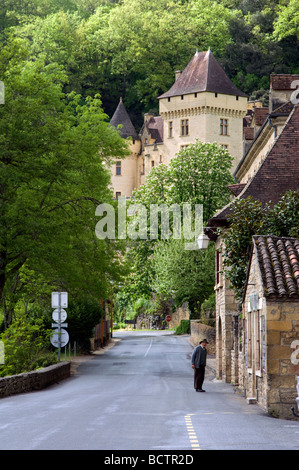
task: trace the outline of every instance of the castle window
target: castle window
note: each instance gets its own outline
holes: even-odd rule
[[[116,192],[116,199],[119,199],[121,196],[121,192]]]
[[[122,162],[118,161],[116,163],[116,175],[121,175],[121,163]]]
[[[168,133],[168,137],[171,138],[173,137],[173,122],[171,121],[169,122]]]
[[[181,136],[185,136],[189,135],[189,120],[187,119],[183,119],[185,120],[181,120]]]
[[[171,97],[168,97],[168,101],[169,103],[171,99],[169,98]]]
[[[197,93],[194,93],[194,97],[196,98],[197,97]]]
[[[236,96],[236,100],[239,100],[239,96]]]
[[[218,93],[215,93],[215,97],[217,98],[218,97]]]
[[[184,98],[184,95],[181,95],[181,100],[185,99]]]
[[[224,135],[227,136],[228,134],[228,120],[226,119],[220,119],[220,135]]]

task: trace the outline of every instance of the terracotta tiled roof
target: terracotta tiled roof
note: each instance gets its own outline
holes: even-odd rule
[[[258,126],[261,126],[264,122],[266,119],[269,113],[269,109],[264,107],[260,108],[255,108],[254,115],[255,124]]]
[[[114,113],[110,122],[111,126],[115,127],[116,128],[120,125],[123,127],[119,130],[121,137],[125,139],[129,137],[133,137],[132,138],[137,140],[138,139],[138,135],[136,131],[126,110],[121,98],[120,97],[120,101]]]
[[[247,140],[254,140],[254,128],[252,127],[245,127],[243,128],[244,134],[244,138]]]
[[[196,53],[171,88],[165,93],[160,96],[158,99],[205,91],[219,93],[236,96],[242,96],[246,97],[247,95],[238,89],[231,81],[215,58],[210,50],[206,52]]]
[[[235,184],[233,185],[228,185],[228,189],[235,195],[233,196],[238,196],[242,191],[246,185],[244,184]]]
[[[257,253],[258,260],[263,282],[264,290],[265,297],[292,298],[299,298],[299,239],[293,238],[288,238],[269,236],[254,236],[253,238]]]
[[[289,115],[292,110],[294,106],[294,104],[290,101],[288,102],[283,104],[277,107],[271,114],[272,116],[283,115]]]
[[[275,90],[288,90],[295,89],[291,87],[294,80],[299,80],[299,75],[281,74],[271,74],[270,77],[270,87]]]

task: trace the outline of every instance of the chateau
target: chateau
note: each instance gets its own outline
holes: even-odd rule
[[[112,187],[116,198],[121,196],[130,197],[134,189],[140,187],[153,167],[162,163],[167,164],[181,149],[198,139],[204,142],[217,143],[227,149],[234,159],[233,170],[237,167],[243,155],[244,143],[243,123],[248,111],[248,102],[246,94],[235,87],[215,58],[210,50],[206,52],[197,52],[183,71],[175,71],[175,83],[167,92],[158,97],[159,103],[159,116],[145,114],[143,126],[138,134],[133,125],[121,99],[110,123],[115,128],[119,127],[121,136],[126,139],[130,137],[130,145],[131,155],[124,160],[115,161],[112,170]]]

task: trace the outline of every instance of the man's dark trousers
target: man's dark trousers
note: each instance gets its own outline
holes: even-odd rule
[[[197,389],[202,389],[203,381],[204,383],[205,370],[205,366],[203,365],[199,365],[199,368],[194,368],[194,388]]]

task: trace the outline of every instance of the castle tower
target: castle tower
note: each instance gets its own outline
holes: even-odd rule
[[[242,91],[238,90],[226,74],[209,49],[207,52],[197,52],[183,71],[176,71],[176,81],[170,89],[159,97],[159,111],[164,123],[163,135],[164,139],[164,159],[166,164],[183,147],[198,139],[204,142],[215,142],[227,149],[234,159],[232,172],[237,165],[243,155],[243,120],[247,111],[247,96]]]
[[[124,159],[117,159],[112,166],[111,171],[112,171],[111,182],[113,188],[114,196],[117,198],[121,196],[130,197],[133,191],[139,184],[138,180],[139,172],[137,167],[138,163],[137,158],[140,151],[140,139],[123,104],[122,97],[111,119],[110,124],[116,129],[120,126],[118,130],[122,138],[126,139],[130,138],[131,140],[129,145],[131,153],[130,155]]]

